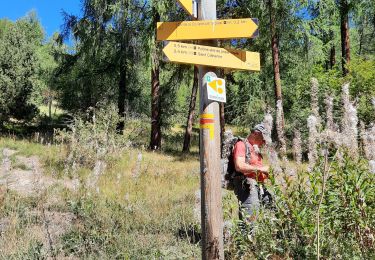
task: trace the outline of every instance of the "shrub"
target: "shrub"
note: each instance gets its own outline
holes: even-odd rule
[[[125,147],[129,145],[123,137],[124,136],[118,134],[116,128],[120,119],[117,110],[112,106],[95,109],[91,109],[87,112],[91,115],[89,121],[84,117],[74,117],[72,124],[68,125],[68,129],[60,130],[56,132],[56,139],[58,142],[66,144],[68,155],[66,161],[67,169],[73,170],[80,166],[92,169],[97,165],[98,161],[106,161],[111,159],[118,155]]]
[[[277,209],[276,213],[263,209],[260,213],[256,224],[254,237],[248,237],[237,230],[233,231],[240,237],[231,243],[237,244],[237,251],[233,254],[253,254],[256,258],[265,259],[271,256],[276,257],[299,259],[311,259],[320,256],[326,259],[373,259],[375,255],[374,245],[375,225],[375,176],[369,171],[367,161],[362,159],[354,160],[346,152],[342,161],[334,155],[330,158],[323,156],[319,156],[317,165],[311,173],[301,171],[298,175],[298,180],[294,183],[288,183],[288,188],[284,191],[276,185],[275,178],[271,178],[273,184]]]

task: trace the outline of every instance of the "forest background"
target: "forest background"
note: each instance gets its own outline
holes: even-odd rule
[[[173,21],[189,19],[174,1],[82,1],[83,17],[62,13],[65,19],[64,30],[47,40],[36,13],[32,13],[14,23],[3,19],[0,24],[2,72],[0,119],[3,128],[14,118],[26,124],[34,124],[38,118],[38,106],[44,103],[50,105],[54,102],[69,115],[84,114],[88,109],[111,104],[117,106],[121,119],[133,113],[147,116],[153,123],[150,147],[160,149],[162,133],[175,123],[186,124],[189,113],[195,105],[196,85],[193,66],[169,64],[162,61],[161,43],[155,42],[155,22],[160,21]],[[358,105],[359,119],[367,125],[374,120],[374,109],[371,103],[374,93],[374,1],[273,1],[252,3],[248,1],[217,1],[218,19],[254,17],[260,20],[260,37],[253,39],[219,41],[220,46],[260,52],[262,70],[258,73],[223,71],[219,72],[227,81],[228,101],[225,105],[225,123],[249,127],[261,120],[265,111],[276,111],[276,100],[283,98],[283,111],[285,118],[285,134],[290,137],[296,127],[306,132],[305,123],[310,111],[309,93],[311,77],[316,77],[319,83],[319,98],[324,99],[327,94],[333,94],[335,106],[340,106],[338,98],[343,81],[351,81],[351,93]],[[70,46],[63,43],[68,39],[74,40]],[[274,64],[275,50],[278,56]],[[119,128],[125,127],[120,123]]]
[[[41,141],[45,146],[59,142],[68,146],[62,167],[56,161],[56,167],[69,176],[75,176],[79,167],[83,166],[95,172],[104,167],[108,169],[120,146],[144,150],[161,150],[160,155],[197,156],[197,101],[197,70],[192,66],[167,63],[163,61],[162,43],[155,41],[156,21],[181,21],[190,19],[174,0],[156,1],[126,0],[81,0],[82,16],[77,16],[63,12],[64,22],[61,30],[48,39],[36,12],[31,12],[15,22],[0,18],[0,127],[2,135]],[[322,118],[328,117],[326,100],[332,100],[333,120],[338,123],[345,113],[342,109],[342,84],[350,83],[350,97],[358,115],[357,126],[362,125],[363,129],[370,129],[375,119],[375,0],[328,0],[324,1],[284,0],[250,1],[244,0],[217,0],[217,19],[259,18],[259,38],[249,39],[219,40],[218,46],[260,52],[262,70],[258,73],[241,71],[218,70],[218,74],[226,80],[228,102],[221,106],[222,116],[222,127],[234,125],[243,136],[253,125],[263,120],[265,114],[270,113],[275,119],[273,137],[282,156],[292,158],[292,145],[297,129],[303,139],[307,139],[311,130],[306,122],[311,114],[316,112],[312,103],[317,104]],[[77,251],[66,242],[69,251],[81,256],[95,255],[94,246]],[[309,145],[306,141],[302,146],[303,162],[309,159]],[[143,156],[138,156],[128,165],[136,169]],[[283,255],[299,254],[298,250],[287,249]],[[114,252],[109,249],[102,254],[110,255]],[[100,140],[92,146],[90,136],[94,140]],[[74,209],[86,212],[88,208]],[[104,137],[100,135],[100,131],[107,133]],[[312,254],[319,254],[319,247]],[[94,239],[92,243],[101,243]],[[342,127],[337,124],[334,129]]]

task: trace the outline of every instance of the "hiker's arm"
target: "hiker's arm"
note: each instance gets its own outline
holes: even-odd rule
[[[243,173],[245,175],[256,172],[268,173],[269,169],[269,167],[267,166],[259,166],[247,164],[245,160],[245,157],[239,156],[234,159],[234,163],[236,171],[239,172]]]

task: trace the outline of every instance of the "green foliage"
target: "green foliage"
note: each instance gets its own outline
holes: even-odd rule
[[[359,119],[367,124],[375,121],[375,108],[372,104],[372,100],[375,96],[375,60],[368,60],[359,58],[353,60],[350,67],[352,79],[351,90],[352,95],[357,98],[358,113]]]
[[[35,106],[30,101],[30,96],[33,90],[37,78],[38,62],[36,53],[37,49],[41,44],[43,38],[43,34],[41,26],[36,18],[35,14],[31,13],[30,15],[14,23],[4,21],[2,24],[0,43],[0,74],[0,122],[6,121],[9,117],[13,117],[17,119],[26,119],[30,120],[35,114],[37,110]]]
[[[148,110],[143,106],[146,94],[143,90],[146,85],[143,76],[146,70],[142,66],[142,62],[145,57],[141,47],[141,34],[144,29],[140,19],[142,7],[141,1],[83,1],[84,16],[80,18],[65,13],[65,29],[62,35],[67,38],[71,35],[76,39],[77,43],[73,52],[61,51],[57,54],[60,59],[60,66],[56,72],[57,86],[62,107],[72,112],[84,112],[90,107],[95,107],[100,102],[108,102],[112,104],[118,100],[118,106],[124,107],[119,101],[126,101],[126,109],[132,108],[136,111],[144,112]]]
[[[67,149],[68,157],[66,162],[69,170],[71,168],[75,169],[76,166],[81,167],[93,168],[97,161],[104,160],[109,160],[114,157],[119,155],[122,149],[127,145],[125,139],[118,135],[116,127],[119,121],[119,116],[117,110],[112,106],[104,108],[92,109],[88,109],[86,117],[75,117],[73,122],[68,126],[70,130],[64,129],[56,132],[56,137],[57,141],[67,145]]]
[[[252,253],[257,259],[265,259],[269,257],[277,257],[299,259],[311,259],[317,257],[317,243],[320,245],[320,256],[325,258],[354,259],[371,259],[375,256],[374,245],[375,221],[374,217],[375,189],[374,183],[375,175],[370,172],[365,160],[353,160],[344,155],[344,161],[340,161],[335,156],[325,165],[323,157],[312,173],[299,172],[297,183],[289,183],[287,189],[283,190],[276,185],[275,180],[273,182],[277,209],[276,214],[265,209],[260,214],[256,223],[255,234],[251,239],[238,232],[239,241],[232,243],[239,243],[242,253]],[[318,210],[320,215],[319,223],[317,219]],[[326,179],[325,184],[323,184],[323,175]],[[323,185],[325,186],[323,195]]]
[[[62,237],[63,249],[66,254],[78,257],[91,258],[118,258],[133,259],[142,256],[146,258],[171,258],[176,257],[180,259],[186,259],[197,256],[199,248],[193,245],[189,245],[186,241],[176,241],[173,233],[177,231],[179,222],[184,220],[179,218],[186,218],[187,212],[184,212],[188,198],[181,202],[185,205],[175,205],[169,214],[160,219],[150,204],[150,202],[138,197],[137,202],[127,200],[120,202],[98,197],[100,196],[85,196],[74,198],[68,202],[70,210],[75,214],[81,225],[76,226]],[[171,244],[165,245],[166,240]],[[164,205],[171,202],[165,201]]]

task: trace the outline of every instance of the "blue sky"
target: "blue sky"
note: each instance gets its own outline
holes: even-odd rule
[[[80,0],[0,0],[0,18],[7,18],[14,21],[26,15],[30,10],[35,10],[41,23],[43,27],[46,32],[46,36],[50,38],[54,32],[59,31],[63,22],[62,10],[70,14],[80,15],[81,11],[81,5]]]

